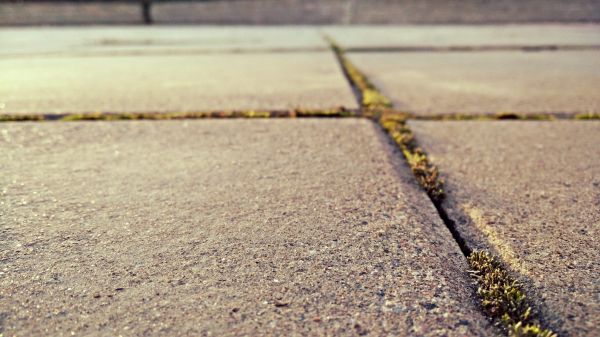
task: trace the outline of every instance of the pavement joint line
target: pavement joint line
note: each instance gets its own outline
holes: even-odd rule
[[[412,113],[408,113],[406,119],[411,120],[436,121],[499,121],[497,120],[508,121],[512,120],[519,121],[545,121],[568,120],[596,120],[600,119],[600,113],[590,112],[581,112],[577,113],[559,112],[529,113],[507,112],[498,112],[496,113],[483,113],[469,114],[453,113],[425,115],[416,114]]]
[[[359,90],[357,96],[364,116],[375,119],[394,141],[400,149],[414,176],[419,184],[426,192],[452,236],[464,255],[470,268],[470,273],[478,286],[476,294],[480,301],[482,311],[504,332],[511,337],[557,337],[556,333],[549,329],[543,327],[538,316],[539,312],[534,310],[523,290],[521,285],[512,276],[510,270],[499,258],[485,251],[471,249],[456,228],[455,222],[449,217],[442,204],[445,198],[444,183],[436,166],[431,163],[426,153],[419,147],[412,131],[406,123],[410,114],[404,114],[393,110],[391,101],[380,92],[357,67],[352,64],[344,55],[345,51],[336,44],[334,40],[329,37],[325,36],[342,67],[350,84]],[[372,95],[378,98],[373,101],[365,99],[365,95]],[[519,114],[509,116],[496,116],[496,120],[502,117],[518,118]]]
[[[562,51],[575,51],[600,50],[600,45],[550,45],[502,45],[504,46],[482,45],[444,46],[377,46],[351,47],[345,48],[345,52],[350,53],[368,53],[421,52],[486,52],[509,51],[535,52]]]
[[[362,72],[360,72],[356,66],[350,62],[348,58],[345,55],[345,51],[329,36],[324,34],[323,37],[329,44],[339,63],[341,68],[355,95],[364,115],[369,116],[373,116],[375,112],[392,108],[391,100],[382,94]]]
[[[195,119],[222,119],[245,118],[325,118],[348,117],[361,117],[361,110],[353,109],[348,109],[344,107],[338,107],[327,109],[301,109],[279,110],[243,110],[221,111],[193,112],[166,112],[124,113],[109,112],[79,113],[43,114],[0,114],[0,122],[26,122],[30,121],[45,122],[45,121],[56,122],[91,121],[115,121],[138,120],[172,120]]]
[[[17,57],[39,58],[42,57],[90,57],[113,56],[160,56],[183,55],[206,55],[229,54],[277,54],[300,53],[321,53],[330,51],[329,47],[300,47],[296,48],[293,47],[289,48],[242,48],[220,49],[189,49],[141,51],[142,50],[118,51],[97,51],[69,53],[59,52],[49,52],[30,54],[22,54],[18,53],[14,54],[1,54],[0,59],[5,59]],[[111,45],[102,45],[109,47]]]

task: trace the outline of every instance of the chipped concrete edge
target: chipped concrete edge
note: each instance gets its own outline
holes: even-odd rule
[[[500,259],[485,251],[473,250],[467,245],[441,204],[445,198],[444,183],[440,176],[438,168],[430,162],[425,151],[418,146],[414,134],[407,124],[407,120],[414,119],[414,115],[392,110],[391,100],[384,96],[355,65],[351,63],[344,54],[344,50],[329,36],[324,36],[335,53],[348,80],[357,94],[364,116],[375,118],[381,126],[397,144],[420,186],[424,189],[438,211],[441,217],[464,254],[471,269],[470,273],[478,285],[477,294],[484,313],[510,336],[529,337],[555,337],[555,333],[549,329],[542,327],[540,322],[521,286],[511,275]],[[542,115],[497,114],[493,115],[455,115],[448,118],[459,120],[504,120],[508,119],[527,120],[553,120],[552,116]]]

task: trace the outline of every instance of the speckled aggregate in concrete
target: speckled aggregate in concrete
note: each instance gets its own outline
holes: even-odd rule
[[[79,57],[61,56],[0,58],[0,113],[67,113],[90,112],[162,112],[264,109],[270,110],[300,108],[329,108],[343,106],[350,108],[356,107],[356,101],[333,55],[327,52],[271,54],[267,53],[235,54],[94,56]]]
[[[376,47],[482,47],[502,46],[523,47],[548,46],[581,46],[600,45],[600,25],[594,24],[521,24],[519,25],[483,25],[479,26],[467,25],[437,25],[429,26],[425,25],[403,26],[335,26],[323,27],[322,31],[329,35],[341,46],[345,48]]]
[[[544,310],[544,316],[552,326],[561,328],[568,336],[596,336],[600,334],[600,241],[600,121],[522,122],[413,122],[410,125],[420,143],[446,178],[447,200],[445,205],[451,217],[456,220],[461,234],[475,247],[485,247],[485,242],[501,255],[522,278],[536,301]]]
[[[391,98],[396,108],[422,115],[448,113],[571,113],[600,112],[600,93],[596,88],[600,87],[600,51],[505,52],[400,53],[349,53],[349,57],[375,84],[385,94]]]
[[[161,336],[356,335],[490,336],[496,333],[477,309],[464,257],[427,199],[378,127],[366,119],[282,120],[220,120],[42,123],[4,123],[0,125],[1,172],[0,235],[0,304],[4,336],[52,335]]]

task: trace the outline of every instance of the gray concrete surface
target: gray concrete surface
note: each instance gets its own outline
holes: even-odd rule
[[[600,51],[566,51],[528,52],[502,51],[504,52],[394,53],[351,53],[348,58],[360,68],[384,94],[391,98],[396,108],[422,115],[441,113],[497,113],[506,112],[529,113],[557,113],[600,112],[600,94],[597,89],[600,85]]]
[[[217,27],[202,26],[113,26],[107,27],[85,26],[81,27],[5,27],[0,29],[0,40],[2,44],[0,51],[0,57],[29,56],[40,56],[60,54],[71,55],[171,54],[178,53],[241,52],[264,51],[287,51],[313,49],[330,50],[317,29],[312,27],[272,27],[240,26]]]
[[[592,0],[498,0],[494,1],[480,0],[373,0],[366,1],[353,0],[222,0],[218,1],[163,1],[153,6],[152,14],[158,23],[242,24],[425,24],[464,23],[475,24],[540,22],[579,22],[600,21],[600,2]],[[142,18],[139,6],[115,3],[105,4],[95,3],[83,5],[71,2],[59,2],[43,3],[27,1],[16,2],[11,0],[0,3],[0,25],[31,24],[83,24],[92,22],[101,23],[140,23]]]
[[[412,121],[410,125],[419,141],[446,179],[447,200],[444,205],[452,218],[456,220],[459,232],[475,247],[490,246],[517,272],[538,304],[544,309],[544,316],[552,326],[562,329],[568,336],[596,336],[600,334],[600,241],[600,128],[600,121],[583,122],[571,121],[549,122],[420,122]]]
[[[496,334],[476,307],[465,260],[429,201],[379,129],[371,121],[358,119],[314,120],[202,120],[150,122],[0,123],[0,149],[6,160],[1,161],[0,241],[2,330],[5,335],[163,335],[167,336],[200,335],[357,335],[490,336]]]
[[[363,26],[327,26],[321,27],[322,31],[333,38],[339,45],[345,48],[391,48],[430,47],[434,48],[455,47],[525,47],[548,46],[600,46],[600,24],[520,24],[518,25],[445,25]]]
[[[352,108],[358,105],[332,53],[326,52],[272,54],[266,53],[238,54],[200,54],[104,56],[57,56],[0,58],[0,113],[58,113],[91,112],[158,112],[251,109],[329,108],[343,106]]]

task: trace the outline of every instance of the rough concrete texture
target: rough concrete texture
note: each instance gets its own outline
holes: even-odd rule
[[[600,51],[512,52],[395,53],[350,53],[349,57],[374,83],[385,94],[391,98],[396,108],[422,115],[441,113],[497,113],[506,112],[529,113],[557,113],[600,112],[600,94],[597,89],[600,85]]]
[[[487,25],[475,26],[471,25],[397,26],[344,26],[322,27],[322,31],[333,38],[342,48],[359,48],[363,47],[374,48],[380,47],[385,48],[395,47],[404,48],[416,47],[420,48],[471,47],[501,47],[574,46],[600,46],[600,25],[592,24],[521,24],[519,25]]]
[[[0,149],[7,160],[1,162],[0,238],[2,330],[6,336],[61,335],[215,335],[284,335],[415,335],[434,336],[495,335],[477,309],[464,257],[432,206],[381,132],[371,121],[359,119],[317,120],[207,120],[147,122],[1,123]]]
[[[113,56],[68,57],[64,56],[0,59],[0,91],[1,105],[0,112],[9,113],[133,112],[191,111],[244,109],[268,109],[356,107],[357,103],[334,57],[330,52],[273,54],[263,53],[242,54]]]
[[[548,323],[566,336],[598,336],[600,332],[600,241],[600,145],[600,122],[561,121],[557,122],[409,122],[418,140],[445,177],[448,196],[444,206],[457,224],[459,232],[475,247],[489,246],[500,255],[525,283],[528,291],[543,310],[543,315]]]
[[[317,49],[328,50],[329,47],[316,28],[302,27],[254,27],[248,26],[210,27],[188,26],[152,26],[148,27],[130,26],[88,27],[45,27],[40,29],[36,27],[0,28],[0,39],[2,45],[0,56],[43,56],[56,54],[75,55],[167,54],[180,53],[236,52]]]

